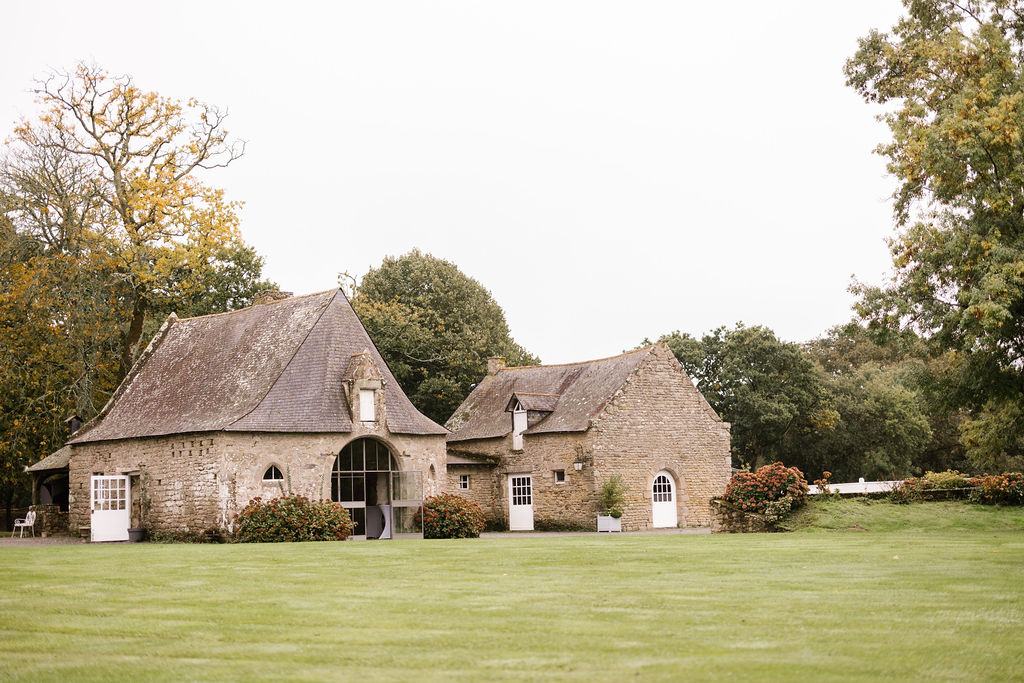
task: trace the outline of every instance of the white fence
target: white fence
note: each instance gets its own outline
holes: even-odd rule
[[[861,477],[858,482],[829,484],[829,490],[832,492],[837,492],[841,494],[866,493],[885,493],[891,491],[894,487],[902,482],[902,480],[886,481],[873,481],[867,482]],[[815,484],[808,487],[808,494],[813,495],[823,493]]]

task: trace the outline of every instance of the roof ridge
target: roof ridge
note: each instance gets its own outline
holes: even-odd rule
[[[285,374],[299,352],[308,340],[312,332],[318,325],[334,300],[338,289],[335,289],[335,295],[323,307],[316,319],[306,332],[302,339],[296,346],[288,360],[273,381],[268,384],[268,387],[254,404],[251,409],[224,427],[224,429],[229,429],[246,418],[258,409],[266,398],[274,389],[281,378]],[[316,293],[322,295],[332,290],[326,290],[323,292]]]
[[[560,397],[562,394],[552,393],[526,392],[517,391],[513,391],[513,394],[521,396],[541,396]]]
[[[286,298],[248,306],[243,308],[215,313],[208,314],[186,318],[179,318],[178,322],[185,322],[235,314],[255,308],[257,306],[269,306],[286,302],[290,302],[299,299],[325,295],[329,292],[337,292],[341,288],[333,288],[326,290],[300,295],[291,296]]]
[[[509,370],[518,370],[542,368],[563,367],[575,366],[606,361],[627,356],[645,351],[649,351],[654,348],[657,344],[652,344],[636,349],[635,349],[611,356],[595,359],[567,363],[555,364],[544,364],[521,366],[509,366],[501,368],[498,372],[503,372]]]

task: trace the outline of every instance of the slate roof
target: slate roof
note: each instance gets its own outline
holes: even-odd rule
[[[470,394],[445,425],[453,432],[447,440],[452,442],[501,437],[511,432],[511,420],[506,411],[513,393],[520,399],[528,409],[551,411],[547,416],[526,430],[525,434],[587,431],[592,419],[597,416],[654,347],[645,348],[609,358],[561,365],[547,365],[504,368],[486,377]],[[526,406],[527,402],[539,407],[530,408]]]
[[[506,407],[507,412],[514,410],[514,401],[518,400],[524,409],[528,411],[553,412],[560,398],[559,394],[543,394],[519,392],[515,392]]]
[[[66,445],[34,464],[25,468],[25,472],[40,472],[64,469],[68,468],[72,448],[68,445]]]
[[[341,384],[351,356],[368,350],[384,377],[387,427],[392,433],[445,435],[446,430],[417,411],[402,391],[340,289],[264,303],[233,312],[179,320],[172,314],[98,417],[80,429],[68,443],[78,443],[202,431],[347,432],[352,430],[351,413]]]

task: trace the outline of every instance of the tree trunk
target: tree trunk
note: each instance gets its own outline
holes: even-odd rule
[[[137,354],[142,335],[148,307],[144,298],[139,297],[134,304],[131,323],[123,347],[119,371],[119,375],[122,379],[128,372],[133,364]]]

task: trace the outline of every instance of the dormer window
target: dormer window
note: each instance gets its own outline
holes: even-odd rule
[[[520,401],[516,400],[514,404],[512,412],[513,428],[512,432],[513,442],[513,450],[523,450],[523,433],[527,427],[527,411]]]
[[[376,422],[375,405],[375,399],[376,391],[372,389],[359,389],[359,403],[360,421],[365,422]]]

